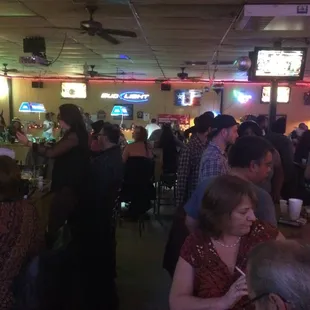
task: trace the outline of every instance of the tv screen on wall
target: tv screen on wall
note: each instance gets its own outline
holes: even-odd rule
[[[133,104],[115,104],[113,107],[111,114],[111,115],[113,118],[113,120],[133,120],[133,115],[134,111]]]
[[[304,75],[306,57],[307,53],[307,48],[255,48],[252,66],[252,73],[249,77],[253,80],[270,80],[274,79],[285,80],[302,80]]]
[[[200,106],[201,102],[202,92],[201,90],[193,89],[185,89],[181,90],[175,90],[175,105],[178,106],[182,106],[184,107],[189,106]]]
[[[67,82],[63,82],[61,85],[61,98],[68,99],[86,99],[87,97],[87,87],[86,83],[81,83]]]
[[[277,90],[277,103],[289,103],[290,99],[290,96],[291,88],[287,86],[279,86]],[[270,99],[271,87],[269,86],[264,86],[263,88],[262,86],[261,102],[264,103],[270,103]]]

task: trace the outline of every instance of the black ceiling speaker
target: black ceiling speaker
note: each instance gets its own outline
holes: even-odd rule
[[[161,85],[161,91],[171,91],[171,84],[163,83]]]
[[[43,88],[43,82],[41,81],[32,81],[32,88]]]

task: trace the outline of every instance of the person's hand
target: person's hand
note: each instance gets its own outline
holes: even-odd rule
[[[246,279],[245,276],[241,276],[235,283],[233,283],[229,290],[223,298],[224,304],[224,309],[229,309],[233,307],[242,297],[248,295]]]
[[[29,140],[28,139],[26,135],[20,132],[17,132],[16,135],[16,137],[20,143],[24,145],[28,145]]]

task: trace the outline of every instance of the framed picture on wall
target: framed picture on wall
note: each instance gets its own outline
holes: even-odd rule
[[[289,103],[290,99],[291,88],[287,86],[278,86],[277,93],[277,103]],[[270,103],[271,89],[271,87],[269,86],[264,86],[262,87],[261,98],[261,103]]]
[[[86,83],[82,83],[64,82],[61,85],[61,98],[66,99],[86,99],[87,97],[87,87]]]

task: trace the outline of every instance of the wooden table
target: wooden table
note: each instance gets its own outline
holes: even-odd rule
[[[15,159],[23,164],[25,163],[26,157],[28,153],[29,149],[30,148],[19,143],[12,143],[14,144],[8,143],[1,143],[0,146],[2,148],[6,148],[14,151],[15,153]]]
[[[310,237],[310,222],[308,218],[308,223],[305,225],[300,227],[296,227],[282,224],[278,224],[278,228],[281,233],[288,239],[302,239],[304,238],[307,231],[309,231],[309,239]],[[281,215],[281,213],[279,205],[276,205],[276,212],[278,219]]]

